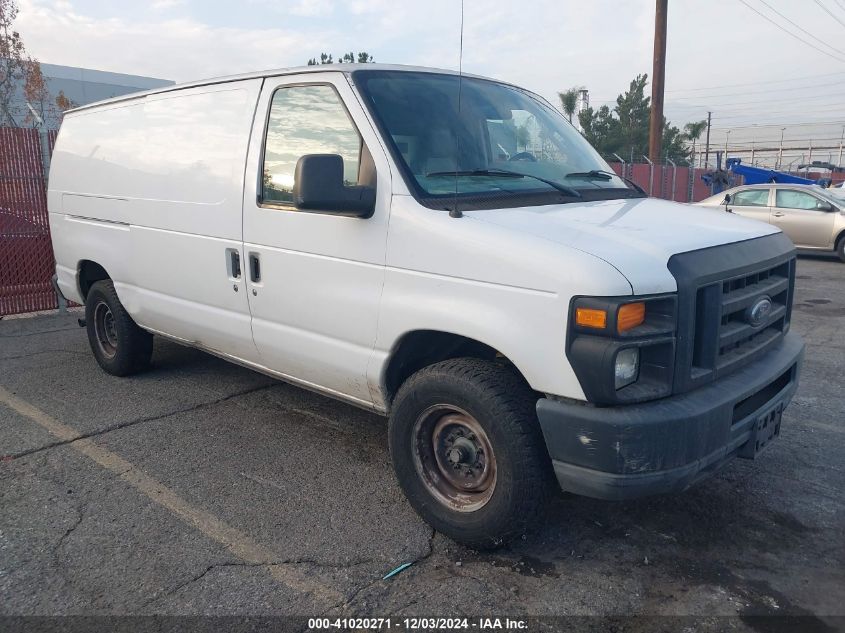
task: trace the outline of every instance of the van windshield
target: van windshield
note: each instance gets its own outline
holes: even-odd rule
[[[459,199],[462,208],[492,208],[616,198],[640,197],[641,193],[627,185],[563,116],[540,99],[515,87],[483,79],[425,72],[362,70],[352,73],[353,80],[362,94],[409,186],[420,201],[434,208],[446,208],[445,201]]]

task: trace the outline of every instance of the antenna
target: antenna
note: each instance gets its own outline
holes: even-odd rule
[[[462,88],[462,62],[463,44],[464,22],[464,0],[461,0],[460,38],[459,51],[459,72],[458,95],[458,117],[460,121]],[[459,218],[463,215],[458,206],[458,163],[459,157],[458,134],[456,129],[455,134],[455,198],[453,207],[449,213],[450,217]]]

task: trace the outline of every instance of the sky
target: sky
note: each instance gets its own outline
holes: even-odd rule
[[[652,73],[655,0],[464,0],[463,59],[460,55],[461,3],[457,0],[243,0],[224,2],[205,0],[18,0],[20,13],[16,24],[30,53],[45,62],[183,81],[256,70],[302,65],[322,52],[368,51],[377,62],[421,65],[462,70],[514,82],[557,102],[556,92],[574,86],[588,87],[593,107],[615,99],[638,73]],[[779,145],[782,129],[790,159],[806,152],[809,144],[838,146],[845,124],[845,0],[669,0],[665,114],[677,126],[713,115],[712,144],[743,148]],[[837,157],[838,150],[816,150],[815,158]]]

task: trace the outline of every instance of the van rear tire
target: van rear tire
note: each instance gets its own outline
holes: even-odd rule
[[[436,363],[417,372],[403,384],[394,400],[389,426],[389,441],[392,462],[398,481],[410,503],[421,517],[437,530],[455,541],[476,549],[493,549],[526,532],[539,521],[554,487],[553,469],[536,416],[536,395],[518,374],[498,363],[472,358],[459,358]]]
[[[92,285],[87,295],[85,307],[87,334],[92,351],[100,367],[109,374],[116,376],[127,376],[149,368],[153,347],[153,336],[135,323],[120,302],[111,280],[101,280]]]
[[[841,261],[845,264],[845,233],[839,237],[836,248],[836,253]]]

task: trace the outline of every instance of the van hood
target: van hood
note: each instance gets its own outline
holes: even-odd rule
[[[476,220],[495,224],[512,231],[519,231],[591,254],[604,260],[620,271],[628,280],[635,295],[676,291],[676,282],[667,267],[668,259],[675,254],[756,238],[780,231],[771,225],[710,208],[699,207],[651,198],[629,199],[493,210],[468,211],[464,214]]]

